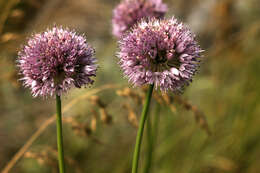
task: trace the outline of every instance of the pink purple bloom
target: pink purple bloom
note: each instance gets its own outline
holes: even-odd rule
[[[162,3],[162,0],[124,0],[114,9],[113,14],[112,24],[113,26],[113,33],[116,37],[120,38],[122,35],[124,33],[139,21],[140,19],[145,18],[147,19],[151,17],[159,18],[163,18],[165,14],[167,11],[167,5]]]
[[[156,88],[160,87],[162,91],[172,90],[173,91],[182,91],[182,89],[192,81],[192,78],[198,69],[201,57],[201,52],[203,52],[195,40],[195,35],[184,25],[173,18],[166,20],[158,20],[153,18],[148,22],[143,20],[137,25],[132,28],[128,33],[123,36],[119,42],[119,46],[120,50],[118,54],[119,62],[124,73],[129,79],[130,82],[137,86],[148,84],[155,84]]]
[[[55,26],[54,28],[42,33],[33,35],[28,42],[18,54],[18,65],[20,69],[20,73],[24,76],[21,79],[26,87],[30,88],[34,97],[41,96],[45,97],[47,96],[60,95],[74,86],[78,88],[85,85],[92,84],[94,81],[90,78],[96,76],[97,65],[96,64],[96,59],[94,56],[95,51],[86,41],[84,37],[76,34],[75,32]]]

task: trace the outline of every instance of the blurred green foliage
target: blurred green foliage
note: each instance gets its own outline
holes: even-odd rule
[[[210,137],[194,120],[193,113],[173,100],[174,106],[178,109],[175,113],[165,104],[161,105],[158,134],[155,146],[151,172],[162,173],[260,173],[260,82],[259,78],[260,70],[260,0],[164,0],[169,6],[168,18],[173,15],[186,23],[196,32],[203,49],[205,49],[205,58],[200,72],[181,97],[194,105],[206,115],[211,133]],[[101,0],[0,0],[0,128],[0,171],[8,163],[13,156],[29,138],[54,112],[54,99],[45,100],[32,98],[29,91],[21,86],[16,66],[17,51],[31,34],[42,30],[55,24],[71,27],[81,33],[85,33],[88,40],[95,47],[100,66],[95,84],[92,88],[75,89],[63,97],[63,105],[95,88],[108,84],[120,84],[125,87],[129,86],[131,90],[142,94],[142,90],[130,87],[118,66],[116,56],[117,46],[116,39],[111,36],[111,20],[112,10],[119,1]],[[71,117],[64,124],[65,152],[68,172],[113,173],[126,173],[130,172],[132,154],[135,140],[136,130],[127,119],[129,112],[123,105],[128,104],[136,115],[140,114],[141,106],[132,99],[116,95],[116,89],[109,89],[96,94],[105,105],[105,113],[112,117],[112,123],[106,123],[99,105],[89,99],[84,99],[73,106],[64,116]],[[27,152],[10,171],[16,173],[38,173],[57,172],[57,164],[55,153],[56,144],[55,127],[52,123],[32,145]],[[146,145],[143,145],[141,165],[140,169],[144,169]],[[155,121],[155,101],[153,101],[150,117]]]

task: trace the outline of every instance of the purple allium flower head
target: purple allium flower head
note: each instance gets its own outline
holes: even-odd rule
[[[113,14],[112,22],[113,28],[113,34],[118,38],[119,38],[128,30],[133,26],[140,20],[143,18],[147,19],[152,17],[159,18],[163,18],[165,14],[167,11],[167,5],[162,3],[162,0],[124,0],[114,9]]]
[[[18,65],[20,69],[20,73],[24,76],[21,79],[26,87],[30,88],[34,97],[40,96],[47,97],[47,96],[60,95],[69,89],[74,86],[79,88],[84,85],[92,84],[94,81],[90,78],[96,75],[97,66],[96,63],[96,59],[94,56],[95,51],[87,43],[84,37],[76,34],[75,32],[55,26],[54,28],[42,33],[33,35],[33,36],[18,54]]]
[[[124,35],[119,42],[119,46],[120,50],[118,54],[119,62],[124,73],[135,86],[138,86],[146,84],[155,84],[156,88],[159,87],[163,91],[171,90],[174,91],[182,91],[183,88],[191,82],[193,76],[198,69],[202,50],[195,40],[195,37],[186,26],[178,22],[174,17],[170,19],[158,20],[154,18],[149,21],[142,20],[139,24],[134,26],[131,30]]]

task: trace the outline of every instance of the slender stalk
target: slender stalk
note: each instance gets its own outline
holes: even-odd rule
[[[144,169],[144,173],[149,173],[151,167],[152,159],[153,150],[153,146],[154,138],[153,140],[152,122],[151,118],[153,117],[149,116],[147,119],[146,131],[148,132],[146,133],[147,139],[147,152],[146,163]]]
[[[150,103],[153,89],[154,85],[153,83],[152,85],[150,85],[148,90],[147,93],[145,103],[143,107],[143,110],[141,115],[141,119],[140,121],[138,130],[137,134],[135,147],[133,160],[132,165],[132,173],[137,173],[138,168],[138,164],[140,153],[142,138],[144,129],[145,121],[147,117],[147,115],[149,108]]]
[[[157,101],[154,114],[155,117],[154,122],[153,124],[152,121],[151,117],[148,117],[147,128],[147,151],[146,164],[144,168],[144,173],[150,173],[151,168],[153,159],[153,153],[154,147],[156,143],[156,139],[158,131],[159,119],[160,105]]]
[[[58,154],[59,170],[60,173],[65,173],[64,155],[63,148],[63,144],[62,127],[62,118],[61,105],[61,101],[60,96],[56,95],[56,108],[57,114],[55,115],[57,115],[56,119],[57,133],[57,140]]]

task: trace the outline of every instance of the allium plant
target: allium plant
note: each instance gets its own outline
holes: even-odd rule
[[[35,34],[18,54],[18,65],[20,68],[20,73],[24,76],[21,79],[26,87],[30,88],[34,97],[39,96],[47,97],[48,96],[60,95],[69,89],[74,86],[79,88],[82,86],[92,84],[94,79],[90,79],[95,76],[97,68],[96,61],[94,57],[94,49],[88,44],[83,36],[78,35],[74,32],[60,27],[53,27],[55,28],[39,34]]]
[[[119,38],[128,30],[133,26],[140,20],[143,18],[148,19],[152,17],[159,18],[163,18],[165,14],[167,11],[167,5],[163,3],[162,4],[162,0],[124,0],[114,9],[113,14],[112,22],[113,30],[113,34],[118,38]]]
[[[35,97],[39,96],[46,97],[56,95],[57,121],[57,142],[59,158],[59,167],[60,173],[64,173],[65,171],[63,148],[61,105],[61,101],[60,97],[62,93],[67,91],[74,86],[78,88],[94,83],[92,77],[96,76],[97,65],[96,64],[96,59],[94,56],[95,51],[87,42],[84,36],[79,35],[73,31],[56,26],[42,33],[33,35],[28,42],[18,54],[18,67],[20,68],[20,72],[23,76],[21,79],[26,87],[30,88],[33,96]]]
[[[179,22],[174,17],[170,19],[158,20],[153,18],[148,21],[147,20],[143,20],[136,25],[121,38],[119,42],[119,47],[120,51],[118,53],[119,63],[125,75],[133,85],[138,86],[149,84],[150,86],[147,95],[140,122],[140,124],[137,136],[134,156],[133,160],[132,173],[136,173],[138,168],[138,162],[142,137],[145,122],[148,110],[154,85],[158,89],[164,92],[168,91],[179,92],[192,81],[192,78],[197,71],[200,63],[202,50],[195,39],[195,35],[183,24]]]
[[[198,69],[202,51],[200,47],[196,42],[195,37],[186,26],[179,22],[174,18],[167,20],[160,20],[152,19],[148,22],[144,21],[144,20],[132,28],[132,30],[122,37],[119,43],[120,50],[118,54],[119,62],[124,73],[135,86],[140,86],[146,84],[154,84],[156,88],[159,88],[163,91],[171,90],[172,91],[181,91],[185,85],[188,85],[192,80],[192,78]]]

